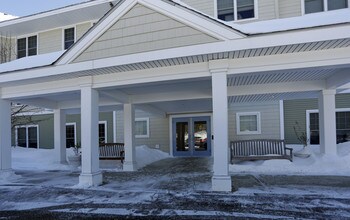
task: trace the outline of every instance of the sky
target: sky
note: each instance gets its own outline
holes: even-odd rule
[[[0,0],[0,12],[1,12],[21,17],[41,12],[58,8],[73,4],[80,3],[89,0]]]

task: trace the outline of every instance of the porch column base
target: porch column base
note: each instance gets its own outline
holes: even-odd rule
[[[137,171],[137,164],[134,160],[133,162],[131,161],[124,161],[123,166],[123,171]]]
[[[224,192],[231,192],[232,190],[232,183],[231,176],[215,176],[215,174],[212,178],[212,189],[213,191]]]
[[[102,185],[103,179],[102,173],[100,172],[95,172],[97,173],[87,174],[83,174],[85,173],[80,174],[79,179],[79,185],[84,186],[97,186]]]

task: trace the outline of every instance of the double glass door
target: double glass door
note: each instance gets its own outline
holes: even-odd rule
[[[210,117],[189,117],[191,118],[185,117],[187,118],[177,118],[173,119],[172,124],[173,130],[172,128],[173,142],[173,152],[174,156],[211,156],[211,136]]]

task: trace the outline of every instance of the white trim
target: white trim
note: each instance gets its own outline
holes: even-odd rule
[[[108,134],[108,130],[106,129],[108,129],[107,125],[107,121],[99,121],[99,125],[102,125],[103,124],[105,128],[105,138],[104,136],[105,140],[105,143],[108,143],[108,138],[107,140],[108,135],[106,134]]]
[[[237,15],[238,15],[237,10],[237,0],[231,0],[234,1],[234,20],[232,21],[227,21],[230,22],[239,23],[244,21],[248,21],[257,20],[259,16],[258,15],[258,0],[254,0],[254,17],[246,19],[242,19],[238,20]],[[218,18],[218,3],[217,5],[218,0],[215,0],[214,8],[215,12],[214,14],[215,18]]]
[[[72,122],[64,124],[67,126],[72,126],[73,124],[74,128],[74,145],[77,145],[77,130],[76,129],[77,125],[76,127],[76,122]]]
[[[112,118],[113,122],[113,142],[116,143],[117,141],[117,111],[113,111],[113,120]]]
[[[236,115],[236,131],[237,135],[246,135],[257,134],[261,134],[261,119],[260,112],[237,112]],[[257,116],[257,131],[240,131],[240,116],[253,116],[251,115]]]
[[[147,133],[144,135],[137,135],[136,132],[136,127],[135,130],[135,138],[149,138],[150,136],[150,125],[149,121],[150,122],[149,118],[135,118],[135,122],[144,121],[146,121],[147,125]]]
[[[285,139],[284,121],[284,102],[285,101],[281,100],[279,102],[280,119],[280,139],[283,140]]]
[[[319,12],[314,12],[316,13],[320,13],[329,11],[328,6],[328,0],[323,0],[323,4],[324,10]],[[301,0],[301,8],[302,16],[307,15],[305,12],[305,0]],[[350,0],[347,0],[348,7],[346,8],[350,8]],[[335,10],[339,10],[341,9],[337,9]],[[314,13],[310,13],[308,14],[312,14]]]
[[[67,48],[68,49],[63,48],[65,47],[65,30],[69,29],[74,28],[74,40],[73,45],[77,40],[77,25],[70,25],[72,26],[68,26],[62,27],[61,31],[62,35],[62,48],[60,49],[65,50],[69,49]]]
[[[306,132],[308,141],[308,145],[310,145],[310,113],[319,113],[319,110],[317,109],[313,109],[309,110],[306,110]],[[350,112],[350,108],[338,108],[334,111],[339,112]]]
[[[29,141],[28,128],[32,128],[35,127],[37,131],[37,149],[41,148],[39,147],[39,141],[40,140],[39,133],[39,125],[17,125],[19,126],[15,126],[15,145],[18,146],[18,128],[26,128],[26,148],[29,148]]]

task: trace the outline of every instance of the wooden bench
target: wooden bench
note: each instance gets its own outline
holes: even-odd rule
[[[293,152],[292,154],[293,149],[285,146],[284,140],[245,140],[241,141],[235,141],[231,142],[230,151],[231,149],[231,163],[233,164],[234,160],[244,160],[242,161],[251,160],[258,160],[281,159],[287,159],[293,162]]]
[[[99,159],[102,160],[121,160],[121,164],[122,162],[123,164],[125,157],[124,143],[100,143],[99,146]]]

